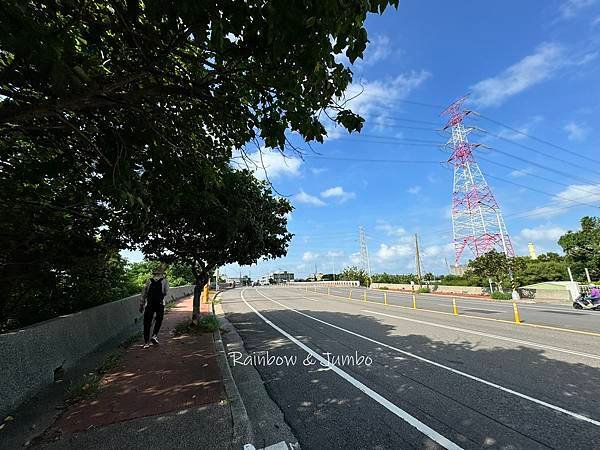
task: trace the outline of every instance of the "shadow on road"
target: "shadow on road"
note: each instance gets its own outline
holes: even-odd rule
[[[342,367],[346,372],[448,438],[466,448],[542,448],[548,446],[558,448],[596,448],[600,438],[600,427],[593,424],[453,372],[460,371],[536,399],[594,419],[600,419],[600,371],[598,361],[552,353],[546,350],[519,346],[508,348],[481,343],[482,338],[471,337],[450,342],[434,340],[423,334],[402,335],[403,324],[392,326],[372,317],[358,314],[304,310],[300,312],[444,366],[440,367],[420,360],[415,357],[344,332],[289,310],[269,310],[260,311],[271,321],[319,353],[368,355],[374,360],[372,365]],[[300,362],[293,366],[257,365],[258,369],[270,394],[280,406],[303,448],[322,448],[324,436],[330,436],[329,448],[435,448],[434,443],[400,420],[334,373],[317,366],[303,367]],[[254,313],[228,312],[227,317],[241,334],[248,354],[297,355],[305,352],[264,322]],[[264,304],[264,300],[252,299],[249,303]]]

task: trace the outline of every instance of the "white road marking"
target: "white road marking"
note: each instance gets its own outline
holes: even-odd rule
[[[390,349],[423,362],[486,385],[516,396],[548,408],[600,427],[600,421],[599,421],[538,399],[492,382],[444,365],[390,345],[362,335],[314,317],[294,309],[277,301],[271,299],[257,290],[257,293],[271,301],[289,310],[318,322],[360,338],[365,340]]]
[[[600,360],[600,355],[596,355],[547,345],[537,343],[529,341],[521,340],[472,330],[468,329],[450,326],[419,320],[407,318],[379,312],[368,310],[360,310],[363,312],[374,314],[407,321],[455,331],[477,335],[511,342],[550,350],[594,359]]]
[[[321,363],[329,366],[331,370],[397,416],[442,446],[447,449],[462,450],[462,447],[451,441],[417,419],[353,377],[335,365],[329,364],[327,360],[297,339],[266,318],[244,299],[245,288],[240,294],[243,301],[252,310],[266,323],[297,345]],[[268,299],[267,297],[257,290],[259,294]]]

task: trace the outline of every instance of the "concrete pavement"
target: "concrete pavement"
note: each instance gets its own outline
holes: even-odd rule
[[[348,302],[332,296],[286,288],[232,290],[223,297],[222,304],[227,316],[242,337],[248,354],[280,357],[281,365],[258,359],[253,361],[271,396],[283,411],[286,420],[303,448],[567,448],[596,448],[600,438],[600,338],[552,330],[518,326],[504,322],[478,320],[362,302]],[[338,364],[337,369],[313,362],[327,354],[331,357],[349,355],[369,357],[372,364]],[[313,353],[309,364],[303,363]]]

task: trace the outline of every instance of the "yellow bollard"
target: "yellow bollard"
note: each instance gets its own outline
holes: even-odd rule
[[[364,302],[367,302],[367,292],[365,289],[364,294]]]
[[[384,305],[388,305],[387,296],[387,292],[384,292]]]
[[[207,303],[209,303],[209,289],[208,284],[206,284],[203,291],[203,297],[202,302],[206,304]]]
[[[513,302],[514,317],[514,321],[516,324],[520,324],[521,322],[519,313],[518,308],[516,302]]]
[[[348,300],[352,300],[352,290],[350,290]]]
[[[452,299],[453,305],[453,315],[458,316],[458,312],[456,303],[456,299],[454,298]]]
[[[414,293],[412,297],[413,301],[413,309],[417,309],[416,300],[416,296]]]
[[[305,289],[307,293],[308,291],[308,286],[305,286]]]

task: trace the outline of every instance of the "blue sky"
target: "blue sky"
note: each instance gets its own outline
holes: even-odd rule
[[[329,137],[324,145],[314,144],[303,159],[291,153],[285,158],[276,153],[263,153],[263,160],[272,183],[280,194],[289,196],[295,208],[289,220],[289,230],[295,234],[287,257],[240,269],[255,278],[274,270],[288,270],[302,276],[314,271],[327,272],[358,262],[358,226],[365,227],[373,272],[408,273],[414,270],[414,233],[419,233],[425,271],[446,273],[444,258],[453,261],[450,209],[453,170],[446,162],[450,154],[439,146],[448,139],[438,131],[445,124],[437,105],[446,105],[470,91],[469,107],[483,115],[468,122],[486,131],[469,137],[472,142],[483,142],[489,147],[477,150],[476,157],[501,207],[517,254],[527,254],[527,242],[534,242],[539,252],[560,250],[555,240],[568,229],[576,229],[582,215],[600,215],[600,165],[589,159],[600,161],[598,121],[600,110],[600,0],[522,1],[484,2],[472,0],[456,2],[430,2],[402,1],[398,10],[390,9],[382,16],[371,15],[367,21],[370,43],[364,59],[354,64],[355,81],[348,94],[363,92],[348,105],[367,119],[360,136],[329,127]],[[548,143],[529,138],[498,125],[494,121],[511,126]],[[233,264],[222,269],[230,275],[239,275],[240,268]],[[130,259],[137,260],[140,254],[128,253]],[[263,178],[262,169],[255,174]]]

